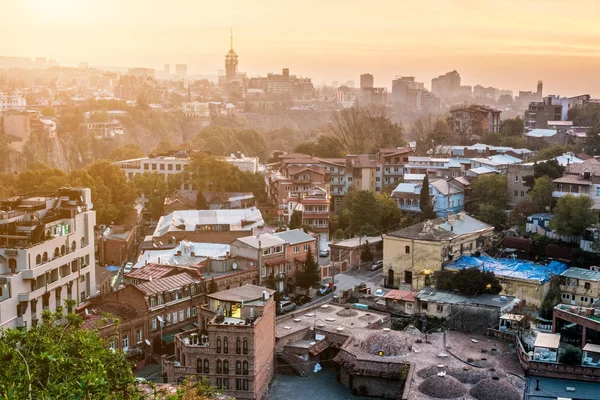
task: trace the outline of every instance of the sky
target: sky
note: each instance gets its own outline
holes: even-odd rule
[[[390,87],[393,76],[413,76],[430,88],[431,78],[455,69],[460,73],[464,85],[482,85],[515,90],[534,90],[538,80],[544,80],[544,94],[575,95],[589,93],[600,98],[600,6],[596,0],[255,0],[0,0],[0,18],[2,30],[0,56],[46,57],[57,60],[61,65],[74,65],[83,61],[96,65],[163,68],[164,64],[188,63],[188,73],[213,75],[223,67],[224,56],[229,49],[229,30],[233,28],[235,50],[239,57],[239,69],[255,77],[287,67],[292,74],[311,77],[315,84],[352,80],[358,85],[360,73],[374,73],[376,86]]]

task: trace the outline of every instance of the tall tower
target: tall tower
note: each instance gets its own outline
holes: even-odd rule
[[[231,29],[230,40],[230,51],[226,54],[225,59],[226,81],[231,81],[235,79],[237,75],[238,62],[238,58],[237,54],[233,51],[233,38],[232,31]]]
[[[538,97],[542,98],[543,96],[543,82],[540,80],[537,85],[537,92]]]

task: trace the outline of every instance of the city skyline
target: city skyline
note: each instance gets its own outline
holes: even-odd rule
[[[233,26],[240,70],[253,77],[289,68],[292,74],[311,77],[315,83],[352,80],[358,84],[360,73],[374,73],[376,86],[390,87],[394,76],[414,76],[429,88],[432,78],[452,70],[459,71],[464,85],[482,85],[514,90],[534,90],[538,80],[544,80],[546,93],[570,96],[585,93],[600,96],[600,82],[593,77],[600,68],[600,30],[595,23],[600,12],[592,1],[578,1],[577,7],[552,0],[542,3],[536,0],[525,4],[512,0],[496,4],[460,0],[432,1],[412,5],[380,0],[378,7],[368,7],[361,1],[331,1],[324,4],[283,5],[271,0],[256,1],[252,5],[234,0],[217,5],[201,1],[191,5],[175,0],[167,7],[156,1],[118,3],[114,0],[73,2],[69,0],[56,0],[50,4],[41,0],[26,0],[4,5],[6,37],[23,38],[0,43],[0,56],[42,56],[58,60],[61,65],[74,65],[85,60],[91,65],[142,66],[160,69],[166,64],[188,63],[190,74],[213,75],[224,66],[224,57],[229,47],[229,28]]]

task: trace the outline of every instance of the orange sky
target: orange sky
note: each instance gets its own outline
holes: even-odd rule
[[[138,66],[162,68],[163,64],[188,63],[190,73],[214,74],[223,64],[223,59],[229,45],[229,26],[234,28],[235,48],[240,58],[240,68],[251,76],[277,71],[284,67],[299,75],[312,77],[315,84],[351,79],[358,83],[360,73],[373,72],[377,86],[389,86],[394,75],[413,75],[429,87],[431,78],[453,69],[461,73],[463,84],[481,84],[516,90],[534,90],[538,79],[544,79],[546,93],[569,95],[588,93],[600,97],[600,6],[597,0],[322,0],[210,0],[0,0],[2,28],[0,55],[56,58],[62,65],[72,65],[84,60],[93,65]]]

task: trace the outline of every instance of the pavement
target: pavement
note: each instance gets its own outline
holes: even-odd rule
[[[161,372],[161,368],[160,364],[153,363],[146,365],[142,368],[134,371],[134,375],[137,377],[145,378],[146,380],[157,383],[163,383],[163,380]]]
[[[336,292],[339,291],[351,289],[355,286],[364,283],[371,288],[373,293],[377,289],[382,287],[382,274],[381,269],[374,271],[370,271],[365,268],[357,269],[352,269],[343,273],[335,274],[335,284],[337,287]]]

